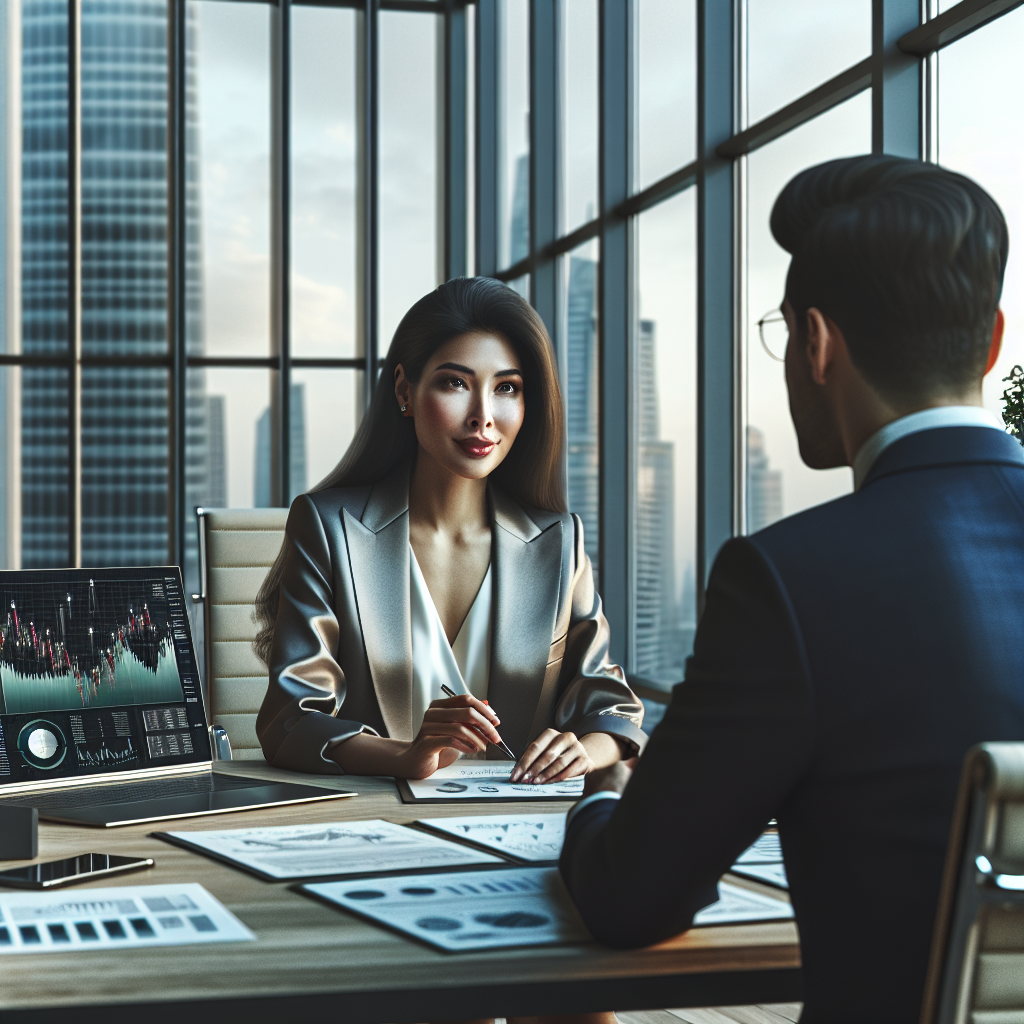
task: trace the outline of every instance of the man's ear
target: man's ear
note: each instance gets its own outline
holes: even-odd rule
[[[837,337],[838,331],[835,324],[816,308],[811,306],[806,313],[806,334],[807,338],[806,353],[812,378],[817,385],[824,386],[827,382],[829,369],[836,356]]]
[[[997,309],[985,371],[985,376],[993,369],[1000,355],[1005,326],[1005,318],[1001,308]]]

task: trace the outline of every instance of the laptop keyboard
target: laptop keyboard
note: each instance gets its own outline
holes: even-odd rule
[[[217,791],[243,789],[272,784],[262,780],[225,775],[207,773],[184,777],[146,780],[98,786],[86,786],[44,791],[34,794],[11,795],[0,802],[34,807],[42,809],[72,806],[81,807],[136,802],[171,797],[201,794]]]

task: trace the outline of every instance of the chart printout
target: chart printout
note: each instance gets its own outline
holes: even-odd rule
[[[560,783],[539,784],[511,783],[509,779],[514,763],[510,761],[461,761],[439,770],[424,780],[402,780],[416,801],[487,800],[555,799],[572,800],[583,795],[584,777],[580,776]]]
[[[401,825],[377,819],[369,820],[217,831],[170,832],[162,834],[171,841],[229,861],[270,879],[284,880],[482,864],[502,864],[501,858]]]
[[[309,884],[302,889],[351,911],[447,951],[559,944],[590,940],[565,889],[557,868],[526,867],[494,871],[456,872]],[[791,919],[793,915],[790,904],[725,883],[719,883],[719,900],[696,914],[694,926]]]
[[[198,883],[84,889],[77,891],[0,893],[0,954],[48,953],[99,949],[103,950],[255,940],[255,935]]]
[[[566,814],[532,814],[527,812],[520,815],[487,815],[420,819],[420,824],[465,840],[480,844],[521,860],[535,863],[557,861],[561,853],[565,832]]]
[[[303,889],[357,914],[396,929],[446,951],[557,944],[589,941],[589,937],[567,895],[557,869],[532,867],[494,871],[457,872],[304,885]]]

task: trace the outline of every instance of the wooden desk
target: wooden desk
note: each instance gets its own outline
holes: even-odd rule
[[[524,804],[404,806],[391,780],[294,776],[252,761],[218,765],[218,770],[268,779],[309,779],[323,785],[359,790],[360,796],[342,801],[106,830],[45,823],[40,825],[40,861],[92,851],[152,856],[154,869],[90,884],[94,886],[192,881],[201,883],[258,935],[255,943],[0,957],[0,1015],[5,1023],[59,1021],[144,1024],[318,1020],[374,1024],[478,1017],[797,1001],[802,997],[796,926],[785,923],[695,929],[655,948],[618,952],[594,945],[454,954],[441,953],[291,891],[285,883],[266,883],[244,872],[149,837],[154,829],[194,830],[379,817],[403,823],[420,817],[524,810]],[[569,805],[548,803],[545,812],[567,809]]]

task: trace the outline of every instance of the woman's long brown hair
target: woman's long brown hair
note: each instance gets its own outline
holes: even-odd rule
[[[551,342],[540,316],[519,294],[500,282],[487,278],[456,278],[437,288],[414,304],[398,326],[376,384],[371,405],[340,463],[310,492],[375,483],[401,463],[413,460],[417,445],[413,420],[400,414],[394,391],[394,373],[400,363],[408,380],[418,382],[431,356],[445,343],[464,334],[481,332],[503,336],[516,351],[524,374],[525,417],[513,448],[491,476],[501,489],[524,505],[555,512],[566,511],[566,497],[563,473],[564,429],[563,407]],[[258,656],[269,665],[288,542],[284,543],[257,596],[254,616],[259,628],[253,647]]]

